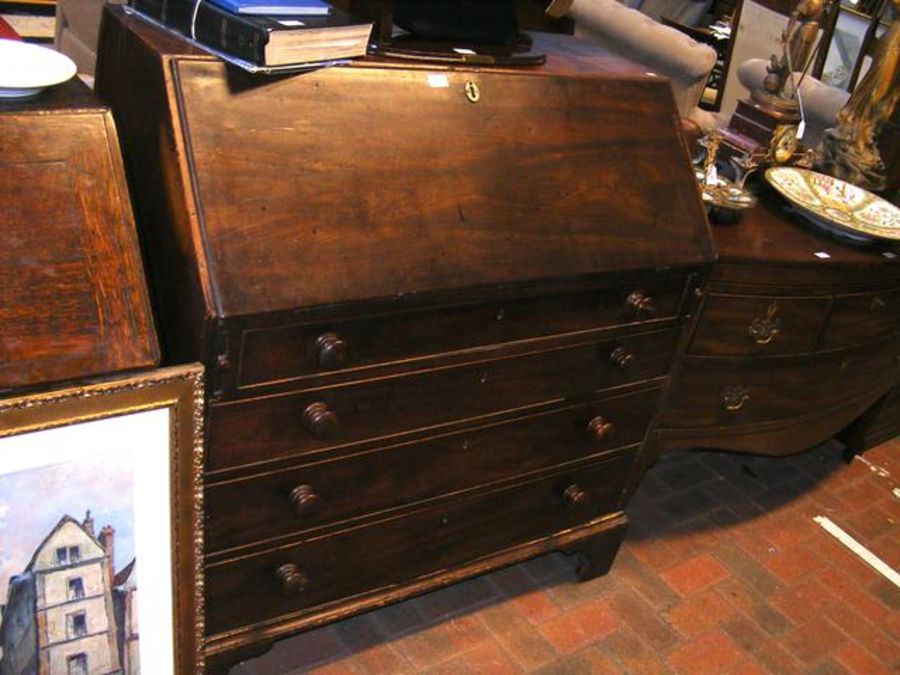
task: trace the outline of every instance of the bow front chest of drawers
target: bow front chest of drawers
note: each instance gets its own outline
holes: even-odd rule
[[[759,206],[745,215],[738,225],[713,230],[719,255],[684,358],[677,370],[658,434],[664,447],[712,447],[759,454],[784,455],[802,451],[840,434],[854,453],[900,432],[900,409],[897,394],[887,393],[900,382],[900,258],[895,251],[853,245],[824,236],[787,211],[776,195],[763,193]]]
[[[624,533],[626,488],[640,469],[640,448],[658,408],[680,335],[714,255],[667,84],[569,38],[537,38],[549,55],[547,66],[531,69],[433,68],[368,61],[286,77],[252,78],[116,9],[106,15],[96,83],[116,113],[168,359],[203,361],[209,377],[205,505],[206,651],[213,671],[292,632],[393,601],[549,550],[583,553],[583,576],[606,572]]]

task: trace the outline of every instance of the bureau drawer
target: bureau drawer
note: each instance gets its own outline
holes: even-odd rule
[[[808,353],[815,351],[816,341],[827,315],[830,302],[829,298],[774,297],[732,295],[711,293],[699,321],[688,352],[699,355],[734,356],[769,354]]]
[[[509,489],[458,500],[452,504],[420,510],[409,515],[307,541],[230,562],[206,564],[207,624],[211,634],[314,608],[325,603],[401,583],[560,531],[618,509],[633,453],[601,463],[567,471]]]
[[[655,406],[659,391],[653,389],[518,419],[426,440],[401,444],[335,460],[325,460],[280,471],[212,485],[206,491],[206,544],[211,552],[296,533],[303,530],[505,480],[564,463],[583,460],[592,455],[641,443]]]
[[[336,371],[356,369],[398,361],[534,338],[581,331],[655,319],[670,319],[677,316],[685,282],[684,277],[652,281],[627,287],[595,289],[572,293],[513,299],[489,303],[446,307],[424,311],[409,311],[337,321],[245,330],[242,341],[238,385],[244,387]]]
[[[824,349],[856,345],[865,341],[875,339],[900,332],[900,291],[894,291],[843,296],[835,298],[829,318],[822,336],[820,348]]]
[[[208,470],[213,471],[367,441],[516,409],[594,395],[603,389],[666,375],[678,332],[673,329],[460,366],[455,366],[265,398],[210,406]]]
[[[859,349],[801,358],[785,358],[733,360],[729,359],[716,360],[687,357],[673,382],[665,412],[663,426],[670,428],[699,428],[743,425],[792,418],[839,404],[872,390],[879,384],[896,380],[900,372],[900,342],[891,339],[868,345]]]

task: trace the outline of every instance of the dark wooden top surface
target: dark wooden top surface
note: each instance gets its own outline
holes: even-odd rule
[[[727,226],[714,226],[712,230],[718,251],[720,262],[748,264],[772,263],[826,268],[830,266],[890,266],[900,270],[900,246],[860,246],[843,240],[823,231],[789,208],[789,203],[765,185],[761,185],[759,191],[761,198],[757,207],[746,212],[736,224]],[[896,257],[884,256],[885,251],[898,253]],[[827,253],[830,257],[817,257],[815,253]]]
[[[94,111],[107,108],[96,97],[87,85],[82,82],[78,77],[74,77],[66,82],[46,88],[35,96],[22,99],[0,99],[0,114],[25,113],[44,114],[61,113],[70,114],[79,110],[89,110]]]

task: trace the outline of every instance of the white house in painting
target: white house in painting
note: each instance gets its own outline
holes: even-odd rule
[[[113,572],[114,531],[107,525],[96,537],[89,511],[83,523],[65,515],[36,549],[30,562],[22,573],[11,578],[7,598],[0,621],[0,675],[106,675],[137,672],[137,668],[124,670],[122,660],[129,661],[136,647],[123,644],[123,631],[117,626],[116,615],[124,616],[121,607],[117,613],[117,606],[130,594],[130,604],[134,603],[133,563],[126,568],[127,573],[117,581]],[[116,581],[127,582],[128,588],[115,591]],[[137,633],[129,628],[129,633],[135,642]]]

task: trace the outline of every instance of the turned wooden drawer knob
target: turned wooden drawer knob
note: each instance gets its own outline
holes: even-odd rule
[[[332,370],[339,369],[346,364],[348,357],[348,346],[346,342],[335,333],[331,332],[320,335],[316,340],[314,347],[316,361],[321,369]]]
[[[633,363],[635,356],[623,347],[617,347],[610,353],[609,362],[621,369],[625,369]]]
[[[280,584],[284,595],[289,597],[298,595],[304,592],[308,585],[309,579],[302,573],[297,565],[292,563],[286,563],[281,565],[276,569],[275,574],[276,578]]]
[[[336,413],[328,409],[327,405],[323,402],[316,402],[307,406],[303,412],[302,417],[302,423],[304,427],[314,438],[320,439],[327,439],[333,437],[339,430],[339,419]]]
[[[643,315],[651,315],[655,313],[656,309],[652,298],[639,291],[634,291],[627,297],[626,302],[627,306],[634,312],[635,316],[639,318]]]
[[[615,432],[615,425],[602,416],[597,416],[590,420],[588,424],[588,431],[592,439],[598,443],[604,442],[613,436]]]
[[[563,497],[566,504],[569,508],[578,508],[586,504],[588,500],[588,495],[578,484],[572,484],[563,491]]]
[[[316,511],[321,501],[320,495],[309,485],[304,484],[296,487],[290,492],[289,497],[295,512],[298,516],[304,516]]]

